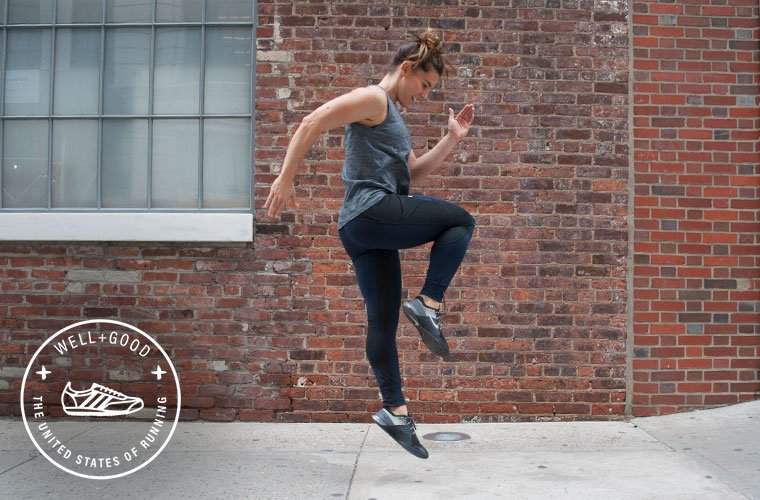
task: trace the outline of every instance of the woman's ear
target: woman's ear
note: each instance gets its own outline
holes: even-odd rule
[[[408,77],[411,70],[412,62],[407,60],[401,63],[401,75],[405,77]]]

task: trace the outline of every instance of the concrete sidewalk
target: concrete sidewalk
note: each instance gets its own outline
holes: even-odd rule
[[[0,419],[0,491],[4,498],[23,499],[63,498],[92,499],[149,498],[362,499],[538,499],[553,498],[602,499],[760,499],[760,400],[728,407],[659,417],[639,418],[626,422],[564,422],[481,424],[418,424],[418,434],[431,454],[428,460],[419,460],[403,450],[374,424],[292,424],[180,422],[168,447],[148,466],[125,477],[103,481],[83,479],[60,471],[37,452],[19,419]],[[91,433],[86,422],[68,422],[63,427],[67,444],[107,453],[98,447],[98,433]],[[455,442],[433,442],[423,436],[442,431],[466,432],[471,439]],[[126,435],[137,423],[112,423]]]

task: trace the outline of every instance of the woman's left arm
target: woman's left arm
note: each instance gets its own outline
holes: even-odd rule
[[[468,104],[455,116],[452,108],[449,108],[449,112],[448,133],[439,142],[434,148],[417,158],[412,150],[410,153],[408,163],[410,171],[410,184],[414,184],[422,180],[434,170],[440,167],[459,141],[466,136],[474,119],[474,105]]]

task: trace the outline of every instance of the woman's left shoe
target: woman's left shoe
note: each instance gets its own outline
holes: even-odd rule
[[[395,415],[384,407],[372,416],[373,420],[387,433],[408,452],[419,458],[427,459],[429,455],[428,452],[418,439],[415,432],[417,428],[412,417],[407,415]]]
[[[434,353],[440,356],[445,357],[449,355],[449,347],[446,340],[442,335],[440,323],[441,311],[426,306],[419,295],[411,300],[405,301],[402,306],[403,311],[406,316],[418,330],[425,345]]]

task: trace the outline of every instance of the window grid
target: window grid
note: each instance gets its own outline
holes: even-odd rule
[[[3,10],[3,45],[1,66],[3,76],[6,72],[8,29],[51,28],[51,57],[49,95],[48,138],[48,194],[48,207],[43,211],[56,212],[193,212],[253,212],[255,189],[255,168],[251,172],[249,198],[250,207],[237,209],[223,208],[203,208],[203,139],[205,118],[250,118],[250,130],[248,158],[252,163],[255,135],[255,70],[257,10],[257,0],[252,1],[251,22],[206,22],[206,1],[201,2],[201,22],[156,22],[157,10],[157,1],[153,2],[152,23],[107,23],[107,0],[102,0],[102,10],[101,23],[57,23],[57,1],[53,2],[52,24],[19,24],[7,25],[9,0],[0,0]],[[99,84],[96,185],[97,189],[97,208],[52,208],[52,178],[53,128],[56,28],[88,28],[99,27],[101,32]],[[168,119],[197,118],[199,122],[198,188],[196,209],[152,208],[152,169],[153,123],[155,118]],[[102,208],[102,149],[103,119],[148,119],[147,208]],[[201,50],[199,92],[199,114],[161,115],[153,113],[156,26],[179,27],[201,27]],[[148,114],[112,115],[103,114],[104,109],[105,27],[144,27],[151,26],[149,93]],[[230,113],[220,114],[204,113],[206,25],[211,26],[251,27],[250,68],[250,113]],[[0,80],[0,160],[4,154],[4,120],[40,119],[39,115],[23,115],[5,116],[5,77]],[[43,210],[39,208],[3,208],[4,168],[0,162],[0,212],[37,212]],[[93,116],[73,115],[56,115],[55,119],[93,119]]]
[[[53,89],[56,58],[56,37],[57,29],[54,23],[57,18],[57,1],[53,1],[53,15],[52,19],[53,23],[51,30],[51,56],[49,78],[49,96],[48,129],[48,166],[47,189],[48,209],[52,208],[52,186],[53,176],[52,167],[53,145],[53,119],[52,119],[54,108],[54,94]],[[99,164],[96,170],[96,177],[99,176]]]
[[[203,143],[204,121],[202,115],[199,121],[199,138],[198,142],[199,146],[198,161],[199,165],[198,172],[198,198],[199,208],[202,207],[203,199]],[[202,23],[201,28],[201,53],[199,91],[199,109],[204,111],[204,104],[205,54],[206,37],[205,32],[205,27]],[[202,21],[206,21],[206,6],[207,2],[203,0],[201,17]],[[157,0],[154,4],[157,5]]]
[[[7,29],[4,28],[7,23],[7,0],[3,0],[0,4],[3,10],[2,14],[3,28],[2,33],[3,41],[0,65],[2,71],[0,74],[0,116],[4,115],[5,88],[4,84],[5,78],[5,62],[7,50]],[[2,160],[4,157],[4,121],[0,119],[0,209],[3,205],[3,172],[4,170]]]
[[[105,63],[105,28],[101,25],[100,34],[100,63],[98,81],[98,93],[97,114],[98,112],[97,155],[96,183],[97,191],[97,209],[102,210],[102,173],[101,175],[102,165],[103,119],[102,117],[104,108],[103,102],[104,96],[103,86]],[[101,24],[105,24],[106,14],[105,9],[107,0],[102,0]],[[149,207],[150,193],[148,193],[148,209]],[[53,20],[57,21],[57,13]],[[148,119],[149,124],[152,120]]]
[[[5,101],[5,72],[7,53],[7,29],[3,29],[2,72],[2,78],[0,78],[0,117],[5,115],[4,103]],[[2,160],[5,154],[4,147],[5,142],[4,129],[4,120],[0,120],[0,208],[2,208],[4,203],[3,198],[4,185],[5,185],[3,177],[4,171],[4,166]],[[4,16],[3,21],[4,25],[6,24],[7,12],[7,4],[6,0],[3,0]]]
[[[157,1],[153,2],[151,39],[150,46],[149,91],[149,103],[148,112],[152,114],[153,106],[153,93],[155,56],[154,52],[155,36],[156,7]],[[153,119],[148,119],[147,176],[146,174],[147,190],[146,188],[147,206],[149,210],[151,208],[152,196],[152,164],[153,126]],[[106,0],[103,0],[103,15],[106,16]],[[105,54],[105,45],[102,50]],[[202,16],[201,22],[205,20]],[[198,109],[202,112],[203,108]]]

